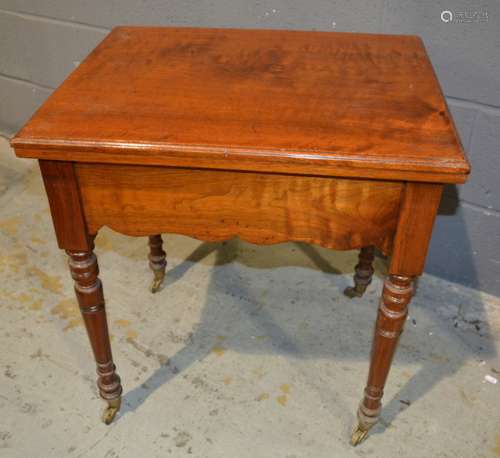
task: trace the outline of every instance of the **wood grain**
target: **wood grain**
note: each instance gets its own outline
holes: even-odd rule
[[[75,292],[96,362],[98,378],[97,383],[100,396],[107,401],[119,399],[121,397],[122,389],[120,378],[116,372],[112,357],[102,285],[98,277],[99,271],[96,257],[93,251],[93,240],[91,251],[78,251],[68,250],[70,271],[74,282]]]
[[[425,49],[419,37],[328,32],[144,27],[121,27],[115,29],[52,95],[12,142],[18,156],[60,160],[225,169],[432,182],[464,182],[469,171],[454,125]]]
[[[156,274],[164,272],[166,262],[160,233],[176,233],[211,241],[237,237],[259,244],[300,241],[338,249],[362,248],[351,295],[360,295],[372,277],[373,246],[392,256],[389,277],[385,282],[376,325],[368,381],[352,442],[359,443],[379,417],[383,390],[413,291],[412,282],[422,271],[444,183],[464,183],[469,171],[450,113],[422,43],[418,37],[320,32],[146,27],[117,27],[51,96],[12,141],[17,156],[39,158],[59,245],[68,252],[75,289],[98,367],[100,395],[110,404],[104,421],[109,424],[119,407],[122,389],[112,358],[101,283],[92,238],[103,225],[128,235],[150,235],[150,265]],[[162,275],[154,276],[160,284]]]
[[[228,239],[237,236],[252,243],[269,244],[293,240],[313,243],[331,248],[346,249],[375,245],[387,253],[390,249],[398,215],[402,183],[299,176],[152,167],[76,164],[75,168],[79,182],[85,216],[90,231],[94,232],[104,225],[124,234],[143,235],[172,232],[211,241]]]
[[[53,223],[59,247],[63,249],[72,250],[80,250],[84,251],[89,250],[91,246],[83,213],[73,163],[69,162],[63,162],[40,160],[39,164],[50,207]]]
[[[443,185],[423,183],[407,183],[403,194],[397,229],[395,237],[390,266],[390,274],[417,276],[423,272],[426,257],[434,223],[441,197]]]
[[[372,347],[370,367],[367,384],[364,393],[364,397],[358,411],[358,418],[362,429],[368,430],[379,418],[384,387],[390,370],[392,360],[396,350],[398,341],[403,329],[408,311],[408,306],[413,294],[412,278],[398,275],[390,275],[385,281],[382,295],[379,306]]]

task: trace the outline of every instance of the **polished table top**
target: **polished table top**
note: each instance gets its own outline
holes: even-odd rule
[[[132,27],[117,27],[104,40],[54,93],[12,142],[19,156],[72,161],[181,166],[391,179],[447,183],[464,183],[469,169],[443,96],[422,42],[419,37],[302,31]]]

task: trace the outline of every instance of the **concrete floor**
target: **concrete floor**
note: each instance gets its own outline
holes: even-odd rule
[[[382,420],[365,443],[354,449],[348,442],[367,374],[371,336],[385,262],[376,260],[376,278],[364,298],[350,301],[341,292],[350,281],[357,254],[291,243],[262,248],[234,240],[223,244],[204,243],[181,236],[165,235],[169,263],[166,286],[158,295],[149,294],[146,238],[129,238],[104,228],[96,240],[108,311],[115,360],[124,385],[124,403],[120,416],[108,428],[98,420],[103,405],[96,394],[94,365],[75,300],[64,254],[57,248],[37,163],[15,159],[5,140],[0,142],[0,366],[0,457],[232,457],[312,458],[365,456],[380,457],[500,457],[500,384],[485,383],[485,374],[500,378],[500,299],[426,275],[422,276],[386,389]]]

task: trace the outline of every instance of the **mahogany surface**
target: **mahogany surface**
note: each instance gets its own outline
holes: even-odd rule
[[[12,142],[19,156],[71,161],[161,165],[395,179],[435,182],[464,183],[469,169],[443,96],[422,42],[418,37],[305,31],[119,27],[110,34],[50,97]]]
[[[140,27],[115,28],[36,113],[11,142],[18,156],[38,158],[59,246],[68,252],[75,288],[97,365],[99,394],[109,403],[103,421],[110,423],[120,406],[122,388],[112,359],[102,290],[92,241],[102,225],[131,236],[149,235],[150,266],[155,275],[151,291],[159,291],[165,273],[166,257],[160,233],[173,232],[207,240],[223,240],[236,236],[261,245],[296,240],[338,249],[361,248],[353,287],[345,290],[349,297],[361,296],[372,279],[374,247],[391,256],[389,274],[385,282],[375,329],[368,380],[351,443],[358,444],[379,418],[384,387],[413,292],[412,282],[423,270],[433,226],[444,184],[465,182],[469,170],[448,109],[422,43],[419,37],[318,32]]]
[[[361,180],[293,175],[278,175],[261,173],[136,166],[83,164],[76,164],[75,169],[81,195],[83,210],[90,233],[94,233],[104,225],[127,235],[147,235],[162,232],[178,233],[209,241],[226,240],[235,236],[256,244],[270,244],[293,240],[312,243],[331,248],[344,249],[357,248],[372,244],[389,254],[397,224],[403,184],[399,182]]]
[[[119,377],[116,373],[113,361],[107,324],[102,284],[98,277],[99,271],[96,257],[93,251],[93,240],[92,249],[88,251],[79,251],[67,250],[71,275],[74,280],[75,291],[97,365],[98,378],[97,383],[101,397],[106,400],[113,400],[121,397],[122,390]]]

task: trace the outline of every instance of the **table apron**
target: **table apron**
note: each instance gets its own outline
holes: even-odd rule
[[[123,165],[89,164],[74,164],[83,210],[89,234],[96,233],[103,225],[124,234],[138,236],[160,233],[176,233],[210,241],[225,240],[236,236],[255,244],[270,244],[289,241],[301,241],[337,249],[351,249],[374,244],[389,255],[397,223],[403,184],[399,182],[377,181],[215,170]]]

